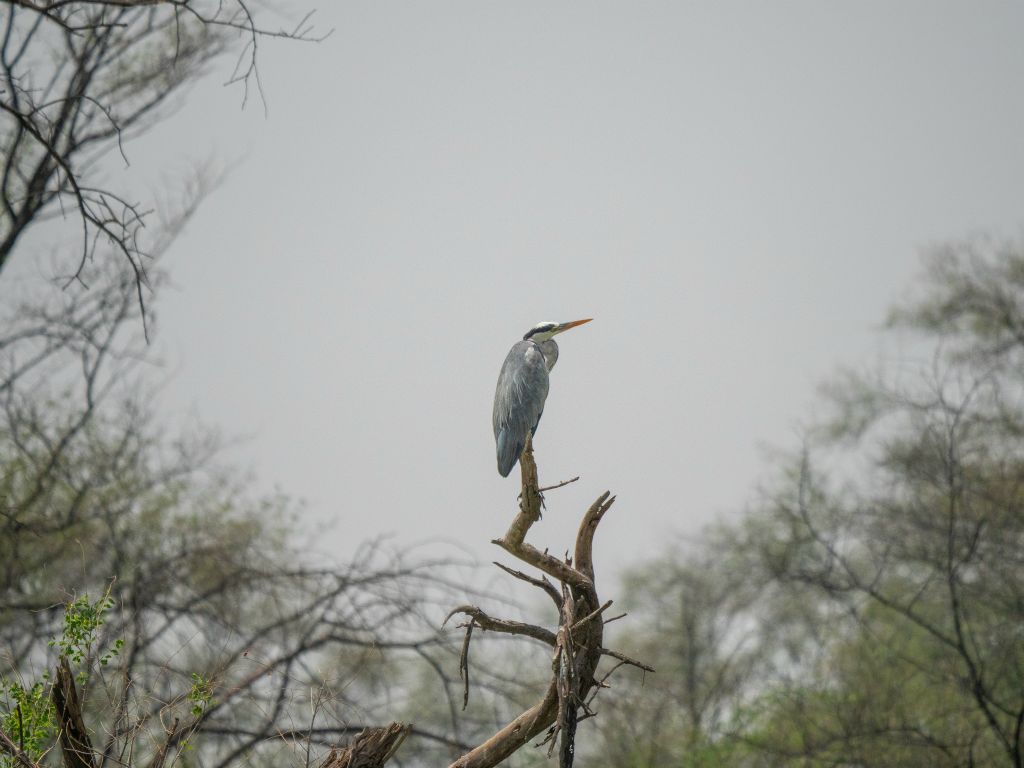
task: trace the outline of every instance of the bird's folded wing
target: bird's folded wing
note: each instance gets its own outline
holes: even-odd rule
[[[549,386],[548,371],[543,355],[537,345],[528,341],[521,341],[516,344],[508,354],[500,372],[496,392],[492,419],[495,437],[499,472],[504,476],[508,475],[524,448],[527,435],[536,428],[543,410]]]

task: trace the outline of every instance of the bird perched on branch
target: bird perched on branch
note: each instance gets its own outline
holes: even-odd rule
[[[557,361],[560,352],[553,336],[588,322],[593,318],[588,318],[564,323],[542,322],[533,327],[509,352],[500,371],[495,394],[492,419],[496,445],[498,472],[506,478],[519,459],[526,444],[527,437],[536,431],[549,389],[549,373]]]

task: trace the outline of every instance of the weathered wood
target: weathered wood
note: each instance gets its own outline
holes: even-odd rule
[[[504,537],[493,542],[520,560],[562,583],[561,594],[545,579],[533,579],[518,571],[502,566],[506,572],[539,588],[551,597],[559,608],[559,628],[557,634],[538,627],[495,619],[479,612],[498,631],[527,635],[555,645],[551,681],[542,699],[479,746],[451,764],[450,768],[492,768],[533,739],[546,731],[553,747],[561,735],[560,765],[571,766],[575,749],[574,741],[577,711],[597,684],[594,675],[602,654],[603,628],[601,613],[610,603],[600,604],[594,583],[592,544],[597,525],[614,500],[609,493],[602,494],[584,515],[575,544],[575,560],[558,558],[525,542],[529,530],[541,517],[542,498],[532,446],[529,439],[520,459],[522,483],[519,510]],[[471,616],[480,609],[468,605],[456,610]]]
[[[510,527],[501,541],[512,547],[521,545],[529,528],[541,517],[541,508],[543,499],[540,493],[536,465],[533,454],[532,443],[532,436],[528,436],[525,446],[520,458],[521,478],[521,491],[519,510]]]
[[[451,764],[448,768],[490,768],[497,765],[547,729],[554,721],[558,707],[558,696],[555,682],[552,681],[542,699],[477,747]]]
[[[79,697],[73,674],[66,658],[61,656],[58,663],[52,695],[57,720],[60,725],[59,738],[65,768],[95,768],[95,752],[85,726]]]
[[[381,768],[395,753],[411,730],[411,725],[398,722],[394,722],[387,726],[363,729],[345,748],[334,747],[319,768]]]
[[[465,685],[464,696],[468,698],[469,676],[469,648],[473,628],[531,637],[554,647],[551,679],[541,699],[478,746],[456,760],[448,768],[492,768],[547,731],[543,743],[559,744],[559,764],[565,768],[572,766],[578,709],[584,709],[584,717],[593,714],[586,704],[588,696],[602,685],[594,677],[602,654],[616,657],[621,663],[651,669],[623,655],[603,648],[603,613],[612,602],[600,603],[596,590],[592,548],[595,529],[614,501],[609,492],[601,495],[585,513],[576,538],[573,558],[560,559],[525,542],[529,530],[541,517],[542,495],[530,439],[520,458],[522,485],[518,512],[504,537],[493,542],[526,564],[531,565],[561,584],[561,590],[542,576],[538,579],[498,563],[505,572],[544,591],[552,599],[559,611],[557,632],[533,625],[491,617],[475,605],[462,605],[450,612],[445,622],[458,613],[468,617],[459,670]],[[353,752],[334,750],[320,768],[378,768],[394,753],[405,733],[392,744],[386,737],[399,732],[375,728],[385,732],[374,755],[356,763]],[[379,738],[365,730],[356,741],[369,734],[366,739]]]

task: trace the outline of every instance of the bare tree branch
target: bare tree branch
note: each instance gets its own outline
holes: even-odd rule
[[[552,678],[544,694],[536,703],[478,746],[451,764],[451,768],[485,768],[496,765],[546,730],[553,748],[560,735],[560,766],[570,768],[573,760],[578,709],[584,706],[589,693],[597,684],[595,670],[603,653],[628,659],[602,648],[603,622],[597,619],[612,603],[600,604],[594,584],[592,544],[597,525],[615,500],[608,493],[602,494],[584,515],[576,541],[575,562],[560,560],[526,543],[525,538],[531,526],[539,519],[542,500],[531,442],[529,438],[520,459],[522,482],[519,511],[504,538],[494,542],[518,558],[561,582],[563,591],[556,601],[559,608],[559,630],[554,632],[532,625],[492,618],[475,606],[463,605],[450,612],[447,620],[457,612],[469,616],[466,643],[474,626],[514,635],[524,635],[553,646]],[[502,567],[507,573],[540,589],[551,598],[554,587],[545,579],[535,579],[513,569]],[[461,658],[468,676],[468,647]]]

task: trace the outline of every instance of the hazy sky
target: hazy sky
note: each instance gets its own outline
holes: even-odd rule
[[[598,558],[615,567],[662,547],[667,538],[744,507],[768,472],[762,445],[794,446],[819,382],[839,364],[866,365],[891,350],[875,341],[885,308],[907,289],[923,246],[977,232],[1019,235],[1024,201],[1024,5],[1018,2],[618,2],[374,2],[321,4],[315,20],[335,33],[320,45],[265,43],[261,67],[270,116],[255,102],[241,112],[238,91],[222,88],[232,63],[224,61],[164,126],[128,148],[135,169],[149,168],[170,186],[191,161],[242,162],[195,219],[166,262],[176,287],[160,299],[160,344],[174,374],[162,401],[173,414],[194,413],[244,441],[229,455],[253,467],[260,485],[304,497],[323,545],[345,556],[364,538],[393,531],[401,543],[441,536],[484,559],[498,553],[487,541],[504,532],[515,504],[518,480],[497,475],[489,413],[497,374],[508,348],[536,321],[595,317],[594,322],[565,335],[537,443],[542,482],[582,475],[578,484],[552,494],[534,542],[560,552],[568,546],[583,509],[605,488],[620,498],[599,536]]]

